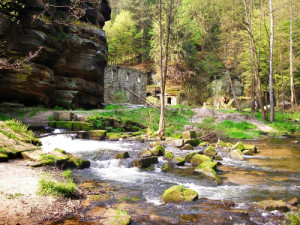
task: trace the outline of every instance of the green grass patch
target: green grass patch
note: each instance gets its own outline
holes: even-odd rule
[[[7,194],[6,197],[8,199],[13,199],[23,196],[23,194],[21,193],[17,193],[13,194]]]
[[[0,114],[0,119],[1,121],[5,121],[10,119],[11,118],[1,113]]]
[[[298,122],[296,122],[300,120],[300,113],[298,112],[275,112],[274,122],[272,123],[268,122],[270,121],[265,121],[263,122],[276,130],[280,133],[288,133],[286,134],[300,133],[300,123]],[[258,119],[258,120],[263,121],[263,118],[262,113],[258,112],[253,115]]]
[[[105,106],[104,110],[112,110],[123,109],[126,107],[119,105],[112,105],[114,104]]]
[[[77,189],[76,185],[71,178],[67,179],[67,182],[58,182],[54,180],[52,180],[49,176],[45,176],[39,180],[39,188],[37,193],[40,195],[49,195],[61,197],[74,197]]]

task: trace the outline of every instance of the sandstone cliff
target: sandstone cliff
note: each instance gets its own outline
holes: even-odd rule
[[[1,56],[9,59],[9,63],[24,59],[31,52],[35,52],[41,46],[42,48],[39,54],[29,63],[23,63],[21,69],[14,69],[0,68],[0,101],[16,101],[27,105],[42,104],[48,106],[62,106],[66,108],[75,108],[82,107],[86,108],[97,107],[103,102],[103,94],[104,70],[107,63],[106,57],[107,53],[107,45],[105,33],[102,29],[106,20],[110,20],[110,9],[106,0],[99,1],[99,4],[85,3],[81,2],[80,8],[83,13],[78,17],[74,16],[70,10],[71,0],[42,1],[34,0],[23,0],[25,8],[19,9],[19,23],[13,22],[5,12],[0,10],[0,41],[5,42],[5,54]]]

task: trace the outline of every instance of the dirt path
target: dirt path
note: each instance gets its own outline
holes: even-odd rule
[[[1,176],[0,181],[0,200],[1,204],[0,211],[0,224],[40,224],[51,219],[57,219],[72,212],[76,213],[80,205],[79,200],[72,200],[56,198],[48,196],[40,196],[36,194],[38,187],[38,182],[42,175],[46,172],[45,168],[33,168],[26,166],[26,160],[15,160],[7,163],[0,163],[0,172]],[[50,173],[54,176],[58,174],[58,171],[53,171]]]

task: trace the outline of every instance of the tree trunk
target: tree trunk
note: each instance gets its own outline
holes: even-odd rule
[[[290,0],[290,68],[291,86],[291,103],[297,105],[296,97],[295,92],[294,80],[293,73],[293,36],[292,38],[293,32],[293,21],[292,4],[292,0]]]
[[[270,102],[270,122],[273,123],[274,121],[274,100],[273,83],[273,50],[274,34],[273,17],[273,7],[272,0],[270,0],[270,65],[269,82]]]
[[[163,136],[165,136],[165,89],[167,77],[168,61],[169,45],[169,41],[171,25],[172,3],[173,5],[173,0],[170,0],[169,4],[169,10],[167,26],[166,40],[165,53],[165,57],[164,70],[163,72],[162,63],[162,43],[161,46],[161,50],[160,48],[161,54],[161,80],[161,111],[160,118],[158,136],[162,139]],[[161,0],[160,1],[160,32],[161,30]],[[160,39],[162,39],[162,38],[160,35]],[[160,34],[161,35],[161,31]]]
[[[255,110],[255,81],[253,73],[253,52],[251,46],[251,40],[249,40],[250,56],[250,60],[251,78],[251,111],[254,112]],[[248,20],[249,26],[251,27],[251,31],[253,29],[252,16],[252,0],[250,0],[249,3],[249,15]]]
[[[280,44],[280,70],[281,76],[282,92],[282,101],[283,105],[282,108],[284,112],[285,108],[285,103],[284,105],[285,100],[284,87],[283,79],[283,75],[282,60],[282,49]]]
[[[236,95],[234,87],[230,74],[229,68],[226,68],[226,74],[228,78],[229,83],[231,87],[233,96],[237,107],[238,111],[241,111],[240,105]]]

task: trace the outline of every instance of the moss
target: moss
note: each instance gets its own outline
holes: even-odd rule
[[[89,195],[87,199],[90,201],[99,202],[107,201],[111,199],[112,196],[108,194],[102,194],[100,195]]]
[[[172,163],[168,162],[167,162],[163,164],[161,168],[162,171],[164,172],[168,172],[174,169],[174,165]]]
[[[56,128],[68,129],[71,130],[73,129],[72,122],[73,121],[56,121]]]
[[[189,144],[193,146],[194,147],[198,146],[201,142],[199,139],[191,139],[189,140],[185,140],[185,144]]]
[[[97,140],[101,140],[105,139],[107,132],[104,130],[90,130],[92,131],[88,131],[88,134],[87,132],[89,139]]]
[[[184,187],[180,185],[175,185],[177,186],[172,186],[172,187],[164,191],[162,197],[165,202],[177,202],[188,201],[192,201],[198,198],[198,193],[190,189],[184,188]]]
[[[8,158],[7,154],[1,153],[0,154],[0,162],[8,162]]]
[[[117,154],[113,157],[116,159],[125,159],[130,157],[128,152],[122,152]]]
[[[125,135],[122,133],[114,133],[111,132],[107,133],[107,138],[110,140],[119,140],[120,138],[124,138],[128,136],[126,135]]]
[[[72,129],[75,131],[80,131],[81,129],[81,122],[77,121],[73,121],[72,124],[73,124]]]
[[[204,155],[197,154],[193,156],[191,160],[192,167],[193,166],[195,166],[196,167],[202,163],[206,161],[211,161],[213,160],[209,157],[205,155]]]
[[[186,163],[190,163],[193,156],[196,155],[196,152],[191,152],[193,153],[190,153],[186,155],[185,156],[185,161]]]
[[[255,153],[257,153],[257,149],[255,145],[247,144],[243,144],[244,146],[244,150],[251,150]]]
[[[232,147],[233,151],[235,149],[239,149],[237,150],[243,151],[245,148],[243,144],[244,143],[238,142]]]
[[[166,159],[170,159],[174,158],[174,156],[172,152],[168,151],[165,152],[165,157]]]
[[[95,127],[91,124],[86,122],[82,122],[81,125],[80,129],[84,131],[87,131],[95,129],[93,128]]]
[[[155,147],[150,150],[152,154],[152,155],[157,156],[163,156],[165,151],[164,147],[160,145],[159,145]]]
[[[215,156],[218,154],[214,147],[212,146],[207,147],[204,151],[204,154],[208,156],[214,157]]]
[[[69,166],[67,167],[75,167],[81,169],[88,168],[90,165],[90,161],[82,159],[81,158],[72,156],[69,160],[68,163],[69,161]]]
[[[217,163],[215,162],[211,162],[207,161],[205,162],[204,162],[197,167],[195,169],[195,173],[199,173],[209,178],[215,180],[217,184],[221,184],[222,183],[220,179],[216,173],[214,169],[215,167],[216,169]]]

